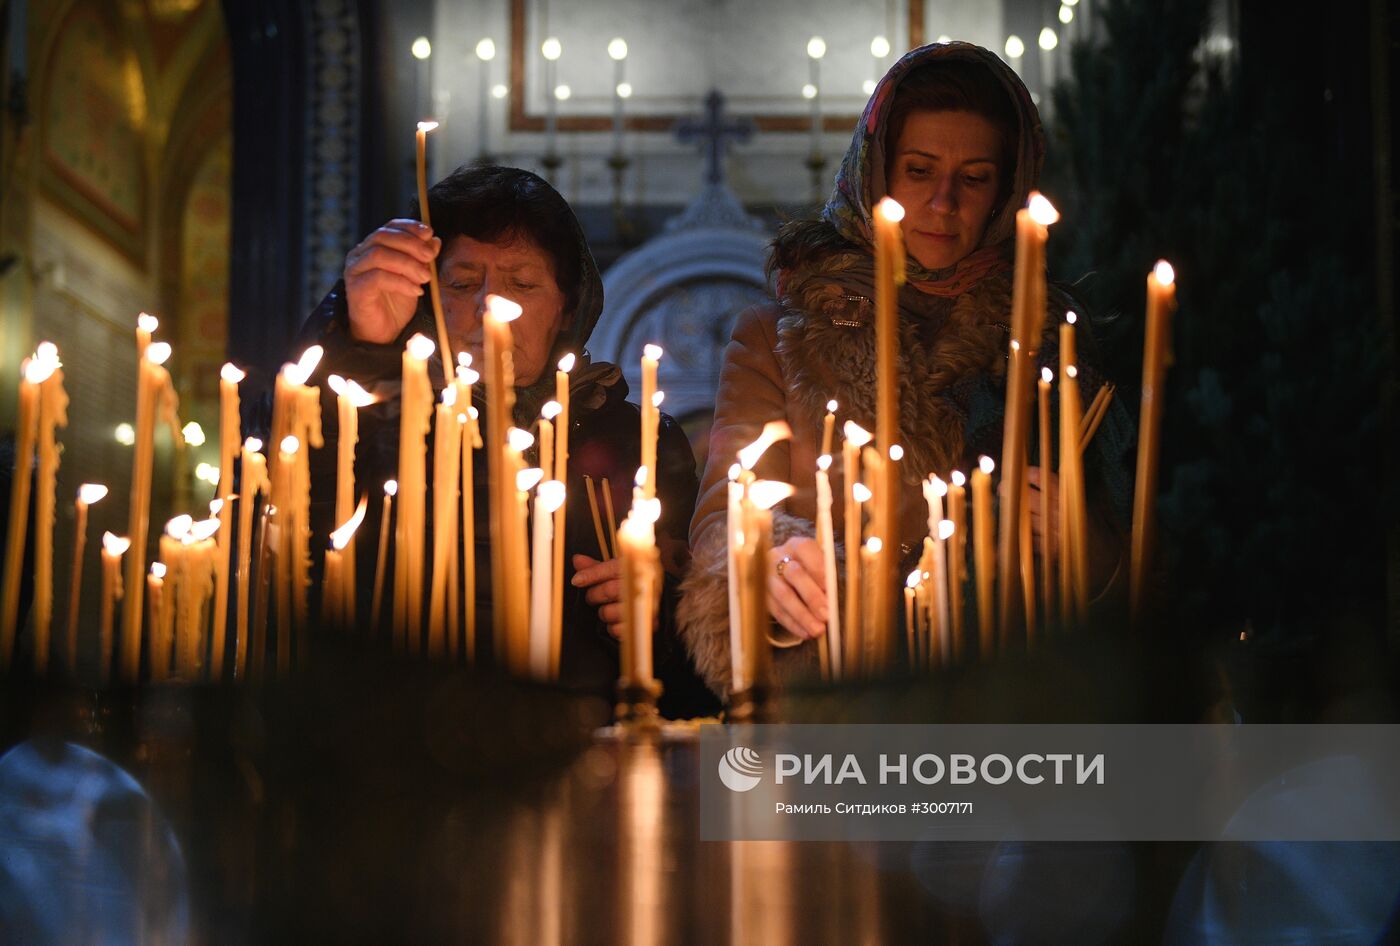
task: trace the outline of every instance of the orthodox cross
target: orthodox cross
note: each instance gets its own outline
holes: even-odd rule
[[[724,116],[724,96],[717,90],[711,90],[705,99],[705,116],[703,120],[683,119],[677,123],[675,131],[679,142],[688,144],[699,143],[706,158],[706,183],[719,186],[724,180],[724,154],[729,141],[743,143],[748,141],[753,131],[753,122],[746,119],[726,120]]]

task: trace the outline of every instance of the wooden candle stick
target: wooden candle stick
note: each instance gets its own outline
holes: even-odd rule
[[[553,545],[563,537],[554,535],[554,514],[562,505],[565,499],[565,485],[559,480],[547,480],[540,483],[536,491],[533,522],[529,648],[529,667],[531,677],[541,680],[550,679],[553,675],[552,652],[554,647],[551,606],[553,586],[552,566],[554,559]]]
[[[137,409],[128,533],[131,540],[131,549],[126,561],[124,586],[121,671],[122,681],[134,684],[138,674],[142,626],[146,553],[153,470],[154,434],[157,410],[162,404],[169,405],[174,397],[169,375],[163,366],[172,353],[169,343],[149,342],[139,363]],[[138,342],[143,331],[154,328],[153,319],[138,329]],[[173,432],[179,434],[177,423]]]
[[[375,403],[376,398],[353,380],[346,380],[337,375],[329,375],[326,384],[337,396],[338,439],[337,444],[337,471],[335,501],[335,521],[343,524],[354,514],[356,489],[355,476],[355,457],[359,434],[358,411]],[[340,578],[351,597],[357,587],[355,531],[353,529],[341,554]]]
[[[44,342],[37,347],[36,357],[53,368],[40,385],[37,433],[37,469],[35,485],[35,522],[34,667],[36,674],[43,675],[47,672],[53,611],[53,534],[55,518],[57,474],[60,461],[60,452],[56,434],[57,427],[67,427],[68,396],[63,386],[63,374],[56,347],[52,343]]]
[[[457,402],[458,389],[455,384],[444,388],[435,411],[434,431],[433,502],[433,559],[429,602],[428,655],[436,660],[447,655],[449,632],[448,611],[449,587],[455,567],[455,555],[458,539],[458,510],[461,452],[458,440],[462,426],[457,421]]]
[[[558,677],[562,638],[562,605],[564,574],[564,557],[567,499],[554,512],[554,558],[552,564],[553,587],[551,601],[551,676]],[[569,353],[560,359],[557,367],[555,400],[561,405],[556,423],[555,443],[554,478],[568,486],[568,471],[570,423],[570,374],[576,363],[575,354]]]
[[[994,590],[995,566],[993,539],[995,532],[992,510],[991,474],[996,467],[991,457],[981,456],[977,470],[973,471],[971,481],[973,500],[973,537],[976,596],[978,608],[979,654],[983,660],[990,659],[994,652],[996,639],[995,630],[996,615]]]
[[[1020,542],[1027,489],[1026,477],[1031,399],[1031,369],[1039,347],[1045,307],[1045,246],[1049,226],[1058,219],[1058,212],[1040,193],[1033,191],[1026,207],[1016,213],[1016,255],[1013,285],[1013,312],[1001,464],[1000,536],[997,551],[998,615],[1002,644],[1021,627],[1025,616],[1024,583]]]
[[[820,645],[825,658],[825,672],[829,679],[840,679],[843,674],[841,627],[838,587],[838,576],[835,552],[833,509],[834,499],[828,473],[833,459],[828,453],[818,457],[816,478],[817,508],[816,537],[822,553],[824,576],[824,586],[828,611],[826,640]]]
[[[507,596],[506,570],[512,555],[506,544],[515,530],[509,528],[510,510],[515,509],[514,490],[515,471],[507,462],[507,431],[512,425],[514,402],[513,346],[510,324],[522,314],[522,307],[508,299],[494,294],[487,296],[483,323],[487,422],[484,437],[487,453],[491,503],[489,512],[491,557],[493,634],[496,654],[504,658],[508,651],[508,630],[511,618]]]
[[[390,479],[386,481],[383,488],[384,496],[381,512],[381,518],[372,596],[370,627],[372,631],[378,628],[382,619],[383,592],[393,504],[393,500],[398,488],[397,480]]]
[[[874,560],[876,571],[871,586],[876,598],[866,603],[865,610],[875,619],[872,627],[880,631],[882,640],[864,643],[868,647],[873,643],[877,661],[883,666],[893,651],[886,629],[894,626],[895,568],[899,552],[898,527],[900,487],[897,464],[889,461],[890,451],[899,439],[898,368],[897,350],[899,342],[898,287],[905,282],[905,252],[900,225],[905,211],[893,198],[885,197],[878,204],[872,216],[875,228],[875,283],[877,407],[875,443],[879,461],[877,478],[867,477],[875,497],[872,512],[873,534],[881,539],[881,551]]]
[[[8,670],[17,634],[20,580],[26,549],[34,448],[36,439],[41,385],[51,372],[52,366],[41,363],[36,354],[22,362],[19,395],[19,414],[16,435],[16,450],[9,510],[3,582],[3,590],[0,594],[0,673]]]
[[[1175,304],[1174,269],[1164,260],[1159,260],[1147,278],[1147,308],[1143,363],[1139,442],[1136,471],[1131,549],[1130,596],[1133,625],[1140,626],[1146,601],[1146,588],[1152,563],[1155,540],[1155,510],[1165,375],[1170,356],[1170,323]]]
[[[122,557],[130,547],[130,541],[124,537],[120,537],[105,531],[102,541],[101,559],[102,567],[102,582],[99,639],[99,677],[104,686],[109,679],[113,649],[113,626],[117,603],[123,596],[121,565]]]
[[[259,494],[266,500],[269,488],[266,461],[261,452],[262,442],[256,438],[248,438],[243,444],[240,454],[241,492],[239,502],[237,587],[234,674],[235,681],[244,679],[248,646],[252,549],[252,532],[253,516]]]
[[[109,494],[106,485],[86,483],[80,486],[75,501],[75,531],[73,561],[70,577],[70,592],[65,653],[69,677],[75,676],[76,670],[81,593],[89,507]]]
[[[951,645],[950,660],[960,662],[963,658],[965,618],[964,582],[966,573],[965,562],[967,535],[966,492],[966,476],[960,471],[954,470],[950,476],[948,499],[948,518],[952,525],[952,534],[948,549],[948,579],[950,590],[950,623]]]
[[[1051,520],[1050,495],[1048,481],[1054,467],[1050,420],[1051,384],[1053,380],[1053,373],[1049,367],[1041,368],[1041,376],[1037,383],[1039,464],[1042,476],[1040,494],[1040,511],[1043,534],[1043,545],[1041,557],[1041,581],[1043,622],[1047,628],[1053,623],[1055,612],[1055,574],[1057,551],[1049,548],[1048,531]]]
[[[426,441],[433,413],[433,391],[427,375],[427,362],[434,350],[434,343],[420,333],[408,339],[402,358],[402,383],[398,473],[398,514],[395,545],[395,590],[393,630],[396,649],[416,655],[422,646],[423,595],[423,564],[426,529]]]
[[[430,297],[444,374],[444,387],[453,380],[449,375],[455,362],[452,357],[441,301],[441,293],[436,261],[430,265]],[[416,154],[417,186],[421,221],[431,229],[431,219],[426,176],[426,134],[438,128],[439,123],[435,121],[419,121],[416,127]]]
[[[662,347],[648,343],[644,348],[641,363],[642,376],[641,415],[641,467],[647,471],[646,481],[642,486],[644,498],[649,500],[656,496],[656,470],[657,440],[659,429],[659,404],[657,382],[659,361],[663,355]]]
[[[849,673],[859,670],[858,656],[862,647],[859,629],[861,625],[861,550],[863,539],[861,501],[855,493],[858,485],[868,499],[869,489],[860,484],[860,451],[871,439],[871,434],[850,420],[843,427],[844,529],[843,541],[846,549],[846,593],[844,639],[846,654],[843,663]]]

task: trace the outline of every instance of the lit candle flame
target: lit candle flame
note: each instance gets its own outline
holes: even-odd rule
[[[571,372],[576,364],[576,358],[575,354],[571,352],[562,357],[558,363],[558,370],[565,373]]]
[[[944,519],[939,522],[938,527],[938,539],[945,541],[953,536],[955,530],[955,524],[952,520]]]
[[[148,334],[152,334],[158,329],[159,321],[155,316],[143,312],[138,315],[137,323],[140,330]]]
[[[643,351],[644,358],[654,361],[659,361],[663,356],[663,350],[659,345],[653,344],[645,344]]]
[[[828,471],[832,462],[832,457],[826,453],[818,457],[817,462],[818,469],[822,471]]]
[[[966,483],[966,476],[960,471],[955,470],[951,474],[950,478],[953,485],[960,487],[964,487]]]
[[[261,439],[254,437],[248,437],[244,443],[244,449],[250,452],[256,453],[261,451],[263,447],[263,443]]]
[[[837,400],[832,399],[827,402],[827,412],[834,414],[837,410],[839,406]]]
[[[979,467],[982,472],[989,475],[994,471],[996,463],[990,457],[983,455],[979,457]]]
[[[172,352],[171,345],[166,342],[156,342],[147,347],[146,356],[147,361],[155,365],[163,365],[169,358]]]
[[[41,384],[49,379],[58,368],[57,362],[47,359],[42,359],[37,354],[23,362],[23,372],[25,381],[32,385]]]
[[[457,391],[454,386],[448,385],[443,390],[441,396],[441,404],[446,407],[451,407],[455,405],[457,397]]]
[[[541,414],[545,419],[552,420],[562,412],[562,406],[557,400],[548,400],[541,410]]]
[[[283,438],[280,444],[280,451],[284,454],[293,455],[299,450],[300,444],[299,439],[290,435]]]
[[[458,381],[466,384],[470,386],[475,385],[480,379],[480,373],[471,368],[459,366],[456,373]]]
[[[891,222],[900,222],[903,218],[905,214],[904,207],[891,197],[886,196],[880,200],[875,210],[885,219]]]
[[[891,460],[897,462],[902,461],[904,454],[904,450],[901,445],[895,444],[890,447],[889,452],[889,456]]]
[[[517,452],[522,453],[534,444],[535,438],[529,432],[519,428],[513,427],[508,429],[507,438],[507,443],[509,448]]]
[[[792,434],[791,428],[786,421],[771,421],[766,423],[760,435],[754,442],[743,448],[738,453],[738,460],[743,469],[748,470],[752,469],[764,453],[771,445],[779,440],[791,438]]]
[[[1072,325],[1077,322],[1077,315],[1072,309],[1066,312],[1065,318],[1067,323]]]
[[[857,482],[852,487],[852,496],[856,503],[864,503],[869,501],[872,497],[872,492],[865,484]]]
[[[181,539],[188,534],[193,524],[192,516],[185,514],[173,518],[167,522],[165,533],[172,538],[177,539]]]
[[[330,534],[331,546],[338,551],[343,551],[366,516],[367,507],[367,496],[362,496],[355,511],[348,520]]]
[[[634,486],[641,487],[645,484],[648,474],[648,468],[644,465],[639,467],[634,477]]]
[[[857,448],[862,447],[869,443],[873,436],[872,433],[861,427],[853,421],[847,421],[843,426],[843,432],[845,440]]]
[[[948,490],[947,483],[936,475],[931,475],[926,482],[929,489],[934,496],[941,497],[946,496]]]
[[[911,589],[915,589],[922,579],[922,572],[917,568],[910,572],[906,579],[906,586]]]
[[[472,357],[470,353],[466,351],[459,351],[457,355],[458,368],[468,368],[472,363]]]
[[[167,571],[167,566],[161,562],[153,562],[150,567],[150,576],[162,581],[166,577]]]
[[[1077,377],[1078,372],[1076,366],[1072,365],[1068,365],[1065,369],[1065,373],[1068,378],[1073,379]]]
[[[1158,260],[1153,269],[1153,275],[1161,285],[1166,286],[1171,285],[1174,281],[1174,268],[1164,259]]]
[[[1060,215],[1051,202],[1037,191],[1032,191],[1027,206],[1031,220],[1042,226],[1048,226],[1058,221]]]
[[[409,356],[420,361],[427,361],[435,351],[435,343],[430,339],[420,333],[415,333],[407,342],[406,346]]]
[[[664,400],[666,392],[658,390],[653,395],[651,400],[653,407],[660,407]]]
[[[791,484],[779,481],[763,480],[757,480],[749,488],[749,498],[754,505],[761,509],[770,509],[777,504],[795,493],[795,487]]]
[[[435,130],[439,127],[439,123],[436,121],[419,121],[417,124],[417,130],[426,134]]]
[[[883,547],[881,539],[877,537],[870,537],[865,544],[866,551],[872,554],[877,554],[881,552]]]
[[[652,524],[660,520],[661,508],[661,502],[659,498],[655,498],[648,500],[640,500],[635,503],[628,517],[629,519],[635,516],[642,522]]]
[[[1019,351],[1021,346],[1018,340],[1012,339],[1010,343],[1010,347],[1012,351]]]
[[[238,384],[246,377],[246,373],[231,362],[227,362],[221,367],[220,375],[222,379],[233,384]]]
[[[398,488],[397,481],[393,479],[390,479],[385,482],[383,489],[386,496],[392,497],[397,494]]]
[[[566,488],[563,482],[556,480],[550,480],[540,484],[537,493],[542,508],[545,513],[552,514],[563,505],[566,495]]]
[[[220,522],[216,517],[202,520],[193,523],[190,529],[189,536],[193,541],[203,541],[212,537],[220,527]]]
[[[104,498],[108,493],[108,487],[101,484],[85,483],[80,485],[78,492],[78,498],[81,503],[89,506],[98,502]]]
[[[1051,383],[1053,379],[1053,373],[1049,367],[1042,367],[1041,372],[1041,379],[1047,384]]]
[[[728,478],[731,482],[739,480],[742,470],[741,466],[736,462],[729,467],[728,472]]]
[[[102,540],[104,551],[110,556],[115,557],[119,557],[127,551],[131,544],[129,538],[118,536],[108,531],[103,534]]]
[[[187,445],[198,447],[203,445],[206,441],[206,436],[201,425],[194,421],[190,421],[184,425],[181,431],[183,437]]]
[[[516,489],[521,492],[527,492],[538,484],[543,478],[543,469],[531,467],[520,471],[516,475]]]
[[[209,502],[209,509],[211,516],[216,516],[221,512],[224,505],[224,500],[220,498],[217,498]]]
[[[500,322],[512,322],[522,314],[522,307],[517,303],[499,295],[489,294],[486,298],[487,315],[494,320]]]

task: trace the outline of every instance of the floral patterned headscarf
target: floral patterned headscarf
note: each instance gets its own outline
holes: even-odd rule
[[[923,46],[907,53],[885,74],[870,97],[836,177],[835,187],[821,215],[847,242],[873,249],[872,208],[887,192],[885,177],[886,148],[894,144],[885,140],[889,114],[898,85],[915,70],[939,62],[965,61],[983,64],[1004,87],[1019,119],[1018,147],[1009,196],[995,212],[977,249],[952,267],[937,271],[927,270],[910,257],[907,262],[909,284],[926,293],[943,296],[960,295],[987,275],[1008,268],[1014,236],[1014,209],[1024,206],[1038,181],[1044,155],[1044,136],[1039,114],[1019,76],[994,53],[967,42],[948,42]]]

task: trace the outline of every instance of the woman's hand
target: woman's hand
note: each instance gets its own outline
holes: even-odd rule
[[[824,563],[820,545],[811,537],[796,537],[770,550],[768,571],[769,609],[774,619],[798,638],[813,638],[825,633],[828,611],[824,582]]]
[[[1029,514],[1034,548],[1042,557],[1058,558],[1060,543],[1060,527],[1058,508],[1058,477],[1053,471],[1030,466],[1027,470],[1030,502]],[[1089,510],[1087,517],[1089,586],[1092,594],[1099,594],[1112,579],[1122,552],[1122,542],[1102,519]],[[1048,501],[1048,516],[1042,516],[1042,493]]]
[[[411,319],[430,276],[430,269],[441,247],[441,241],[420,221],[400,218],[391,220],[371,234],[347,254],[343,275],[345,283],[351,334],[358,341],[379,344],[393,343]]]
[[[586,588],[585,601],[598,609],[599,617],[607,626],[608,634],[620,639],[622,615],[621,596],[621,561],[615,558],[602,562],[585,555],[576,554],[571,557],[576,572],[571,582],[575,587]]]

